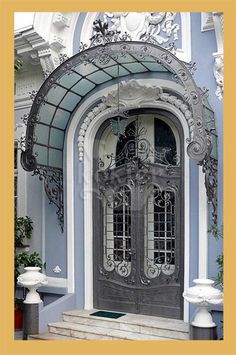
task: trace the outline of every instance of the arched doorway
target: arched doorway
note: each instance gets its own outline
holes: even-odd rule
[[[183,155],[183,135],[180,125],[177,120],[172,114],[161,110],[156,111],[145,109],[130,113],[124,134],[117,138],[111,130],[110,121],[106,121],[98,131],[94,148],[94,171],[95,175],[93,208],[94,214],[93,242],[94,252],[93,272],[94,276],[94,307],[104,309],[176,318],[183,319],[183,302],[182,297],[184,273],[184,237],[183,226],[184,222]]]

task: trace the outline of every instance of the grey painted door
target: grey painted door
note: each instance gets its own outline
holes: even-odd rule
[[[183,213],[181,169],[179,165],[166,164],[162,161],[146,159],[131,154],[129,161],[124,161],[120,164],[116,163],[112,169],[101,170],[98,174],[98,184],[100,188],[100,197],[94,194],[94,212],[95,216],[94,231],[94,307],[99,309],[160,316],[181,319],[183,314],[182,310],[183,272]]]

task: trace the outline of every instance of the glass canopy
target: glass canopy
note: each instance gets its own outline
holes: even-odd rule
[[[187,109],[191,116],[186,118],[189,128],[189,141],[187,152],[190,158],[198,161],[202,165],[208,181],[207,193],[213,201],[216,183],[213,184],[211,176],[216,177],[217,169],[212,167],[216,160],[210,154],[216,157],[216,150],[211,149],[216,143],[216,137],[210,125],[214,124],[214,115],[209,106],[204,104],[202,91],[198,88],[191,74],[191,63],[187,64],[181,61],[169,50],[151,43],[122,40],[118,42],[110,42],[87,49],[66,60],[50,74],[41,87],[35,98],[28,118],[25,142],[21,158],[22,167],[28,171],[32,171],[44,180],[45,189],[50,201],[58,207],[57,215],[63,227],[63,149],[65,137],[65,133],[71,118],[78,107],[88,96],[91,92],[102,85],[106,85],[110,82],[116,83],[121,78],[126,81],[135,78],[145,77],[156,78],[168,75],[169,80],[177,81],[178,84],[182,85],[184,94],[179,101],[175,95],[175,104],[171,100],[171,95],[164,93],[164,99],[173,104],[183,112]]]

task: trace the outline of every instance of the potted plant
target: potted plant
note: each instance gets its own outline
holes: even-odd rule
[[[33,226],[33,222],[31,218],[27,216],[23,217],[15,217],[14,226],[14,236],[15,248],[24,248],[29,246],[28,244],[28,240],[30,240],[32,236]]]

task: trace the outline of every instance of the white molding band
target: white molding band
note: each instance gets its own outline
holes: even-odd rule
[[[84,144],[84,150],[86,153],[84,157],[84,176],[87,177],[84,181],[84,236],[86,236],[84,243],[84,252],[85,258],[84,262],[85,298],[85,309],[89,309],[93,308],[93,237],[92,192],[92,182],[93,166],[91,158],[93,155],[93,143],[97,132],[102,122],[112,114],[112,110],[107,109],[106,113],[100,112],[89,126],[86,132]],[[80,106],[73,119],[68,130],[67,141],[67,214],[68,248],[68,293],[74,288],[74,212],[74,170],[73,160],[74,150],[74,143],[77,138],[75,136],[76,128],[88,107],[93,105],[99,98],[116,88],[116,83],[114,85],[104,89],[92,95]],[[184,138],[185,166],[185,222],[184,226],[185,242],[185,262],[184,285],[185,291],[189,286],[189,234],[190,230],[189,221],[189,158],[187,154],[187,144]],[[189,135],[189,129],[185,118],[182,112],[170,103],[157,101],[147,107],[165,109],[173,113],[181,122],[184,132],[184,137],[187,138]],[[175,89],[180,89],[180,85],[166,81],[159,81],[155,79],[140,79],[139,81],[144,85],[151,82],[158,86],[163,86],[166,88],[175,86]],[[184,302],[184,321],[188,322],[189,314],[189,307],[187,302]],[[140,107],[146,107],[143,103]]]
[[[208,212],[208,205],[205,184],[205,175],[202,171],[202,167],[199,167],[199,219],[198,223],[199,229],[199,257],[198,274],[198,278],[203,279],[207,279],[208,275],[208,218],[207,220]]]
[[[67,288],[68,286],[68,280],[66,278],[62,278],[52,277],[47,276],[47,278],[48,284],[43,287],[58,287]]]

